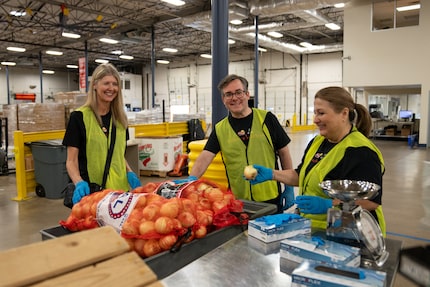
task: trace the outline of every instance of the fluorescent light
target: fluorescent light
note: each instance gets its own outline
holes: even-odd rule
[[[96,63],[105,64],[109,62],[108,60],[102,59],[95,59],[95,61]]]
[[[267,49],[260,47],[258,47],[258,50],[262,52],[267,52]]]
[[[283,34],[280,33],[275,31],[271,31],[267,33],[268,35],[273,37],[275,38],[279,38],[283,37]]]
[[[113,39],[107,38],[100,38],[99,41],[110,44],[117,44],[119,41]]]
[[[159,59],[161,60],[157,60],[157,63],[162,64],[167,64],[171,63],[167,60],[163,60]]]
[[[14,62],[10,62],[4,61],[6,62],[1,62],[1,65],[8,66],[14,66],[17,64]]]
[[[119,58],[123,59],[130,60],[134,59],[134,57],[129,55],[120,55]]]
[[[26,50],[25,48],[17,47],[7,47],[7,50],[17,52],[25,52]]]
[[[63,52],[59,51],[52,50],[48,50],[47,49],[46,54],[52,55],[59,56],[63,55]]]
[[[396,10],[400,12],[404,11],[415,10],[420,9],[420,4],[413,4],[415,5],[410,5],[401,7],[397,7]]]
[[[200,56],[204,58],[210,59],[213,57],[209,54],[201,54]]]
[[[235,20],[231,20],[230,23],[234,25],[240,25],[244,22],[242,20],[238,19],[233,19]]]
[[[235,40],[229,39],[228,40],[228,44],[234,44],[235,42]]]
[[[185,4],[185,2],[180,0],[162,0],[162,2],[167,2],[165,3],[171,4],[177,6],[181,6]]]
[[[300,45],[304,47],[309,48],[313,46],[311,43],[307,42],[301,42]]]
[[[42,73],[45,74],[53,74],[56,73],[52,70],[43,70]]]
[[[340,26],[334,23],[329,23],[325,24],[326,27],[332,30],[339,30],[340,28]]]
[[[346,3],[338,3],[333,5],[335,6],[333,7],[338,8],[344,8],[345,4]]]
[[[63,30],[62,35],[64,37],[76,39],[80,38],[82,36],[80,35],[75,33],[69,32],[64,32]]]
[[[26,12],[24,11],[18,11],[14,10],[9,13],[9,14],[13,16],[20,17],[22,17],[26,15]]]
[[[69,64],[65,66],[68,68],[74,69],[78,68],[78,65],[73,65]]]
[[[161,49],[166,52],[172,53],[176,53],[178,50],[173,48],[167,48],[169,47]]]
[[[119,55],[123,54],[123,51],[119,50],[115,50],[111,52],[112,54]]]

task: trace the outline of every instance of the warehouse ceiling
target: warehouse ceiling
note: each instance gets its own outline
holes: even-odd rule
[[[66,64],[78,65],[78,59],[87,56],[90,67],[97,65],[94,61],[98,58],[108,60],[123,70],[132,70],[151,63],[152,47],[152,38],[155,45],[153,53],[155,58],[176,62],[197,58],[203,53],[211,54],[211,0],[184,0],[185,4],[179,7],[159,0],[97,0],[83,0],[51,1],[45,0],[0,0],[0,60],[16,62],[20,66],[58,70],[66,70]],[[332,6],[339,0],[313,0],[291,1],[269,0],[258,1],[230,0],[229,5],[229,20],[239,19],[244,22],[239,25],[229,24],[229,38],[236,41],[229,48],[230,56],[254,50],[255,16],[258,15],[260,37],[259,42],[261,47],[289,53],[305,53],[323,51],[342,51],[343,35],[343,9]],[[297,51],[291,48],[303,41],[322,46],[318,49]],[[62,37],[62,31],[78,33],[82,36],[78,40]],[[134,56],[133,60],[122,60],[113,51],[120,51],[124,54]],[[324,25],[330,21],[341,26],[340,30],[331,30]],[[118,40],[118,44],[108,44],[98,41],[103,37]],[[9,46],[24,47],[26,52],[15,52],[7,50]],[[47,55],[46,50],[56,50],[64,53],[60,56]],[[271,30],[282,34],[282,38],[276,38],[266,35]],[[178,49],[177,53],[169,53],[162,50],[167,47]],[[25,12],[25,16],[11,15],[12,10],[21,13]]]

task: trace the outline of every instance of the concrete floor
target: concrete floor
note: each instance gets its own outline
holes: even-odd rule
[[[405,141],[375,140],[376,145],[381,149],[386,163],[386,171],[384,178],[383,208],[387,224],[387,237],[403,241],[403,248],[421,245],[430,244],[430,149],[420,148],[410,148]],[[40,230],[49,228],[58,225],[59,220],[67,218],[71,210],[62,205],[62,200],[56,200],[37,197],[34,192],[29,193],[30,199],[18,202],[11,199],[16,196],[16,185],[15,174],[5,175],[0,176],[0,251],[36,242],[41,240]],[[294,165],[298,164],[301,159],[306,144],[313,136],[315,132],[298,132],[289,134],[292,139],[290,147]],[[417,286],[399,273],[397,274],[394,287]],[[140,177],[143,183],[150,181],[158,182],[166,180],[166,178],[154,177]]]

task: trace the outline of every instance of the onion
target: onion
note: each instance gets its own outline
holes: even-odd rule
[[[155,231],[160,234],[168,234],[172,232],[173,228],[173,226],[172,219],[168,217],[164,216],[160,216],[155,222],[154,225]]]
[[[161,205],[160,210],[159,212],[160,216],[165,216],[171,218],[176,218],[179,212],[179,204],[175,201],[169,201]]]
[[[159,239],[159,243],[160,247],[164,250],[168,250],[169,249],[175,244],[177,240],[177,236],[172,234],[168,235],[166,235]]]
[[[147,235],[148,233],[155,232],[155,225],[153,221],[143,221],[139,226],[139,233],[142,235]]]
[[[180,221],[182,226],[186,228],[193,226],[196,222],[196,218],[193,215],[193,214],[187,211],[184,211],[178,215],[178,220]]]
[[[244,177],[249,180],[255,179],[255,177],[256,177],[258,173],[257,169],[256,169],[251,165],[249,165],[244,168]]]
[[[121,229],[121,233],[122,233],[130,235],[138,235],[139,233],[139,228],[140,224],[139,221],[132,220],[132,221],[128,219],[123,225]]]
[[[145,207],[147,202],[147,200],[146,196],[142,195],[141,194],[138,198],[138,199],[135,205],[135,209],[141,209]]]
[[[217,213],[221,210],[225,208],[226,208],[228,203],[226,201],[222,200],[221,201],[217,201],[213,202],[212,206],[212,210],[216,213]]]
[[[208,226],[211,222],[209,220],[208,216],[205,212],[201,210],[197,210],[196,213],[196,222],[200,225]]]
[[[192,212],[194,212],[196,210],[195,203],[189,199],[185,198],[182,198],[181,201],[182,201],[182,205],[183,211]]]
[[[202,208],[203,209],[212,209],[212,203],[208,200],[210,199],[205,198],[201,198],[199,202],[199,204]]]
[[[154,239],[150,239],[146,241],[143,247],[143,252],[146,257],[148,257],[152,256],[161,252],[162,250],[159,244],[158,240]]]
[[[200,226],[199,227],[199,228],[194,231],[195,238],[202,238],[206,236],[207,234],[207,230],[206,226],[202,226],[204,225]]]
[[[142,214],[143,218],[149,221],[153,221],[154,220],[158,217],[160,209],[161,208],[157,205],[152,203],[152,204],[147,205],[142,211]]]
[[[204,197],[208,199],[209,199],[209,201],[213,202],[221,200],[224,198],[224,194],[222,190],[218,188],[214,188],[210,187],[204,191]]]

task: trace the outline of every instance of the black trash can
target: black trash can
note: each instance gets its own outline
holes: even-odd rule
[[[32,142],[31,147],[34,163],[34,170],[36,183],[36,189],[35,191],[38,196],[45,197],[51,199],[58,199],[63,197],[62,191],[69,181],[69,177],[66,168],[67,151],[66,147],[61,144],[61,141],[41,141],[39,142]]]

